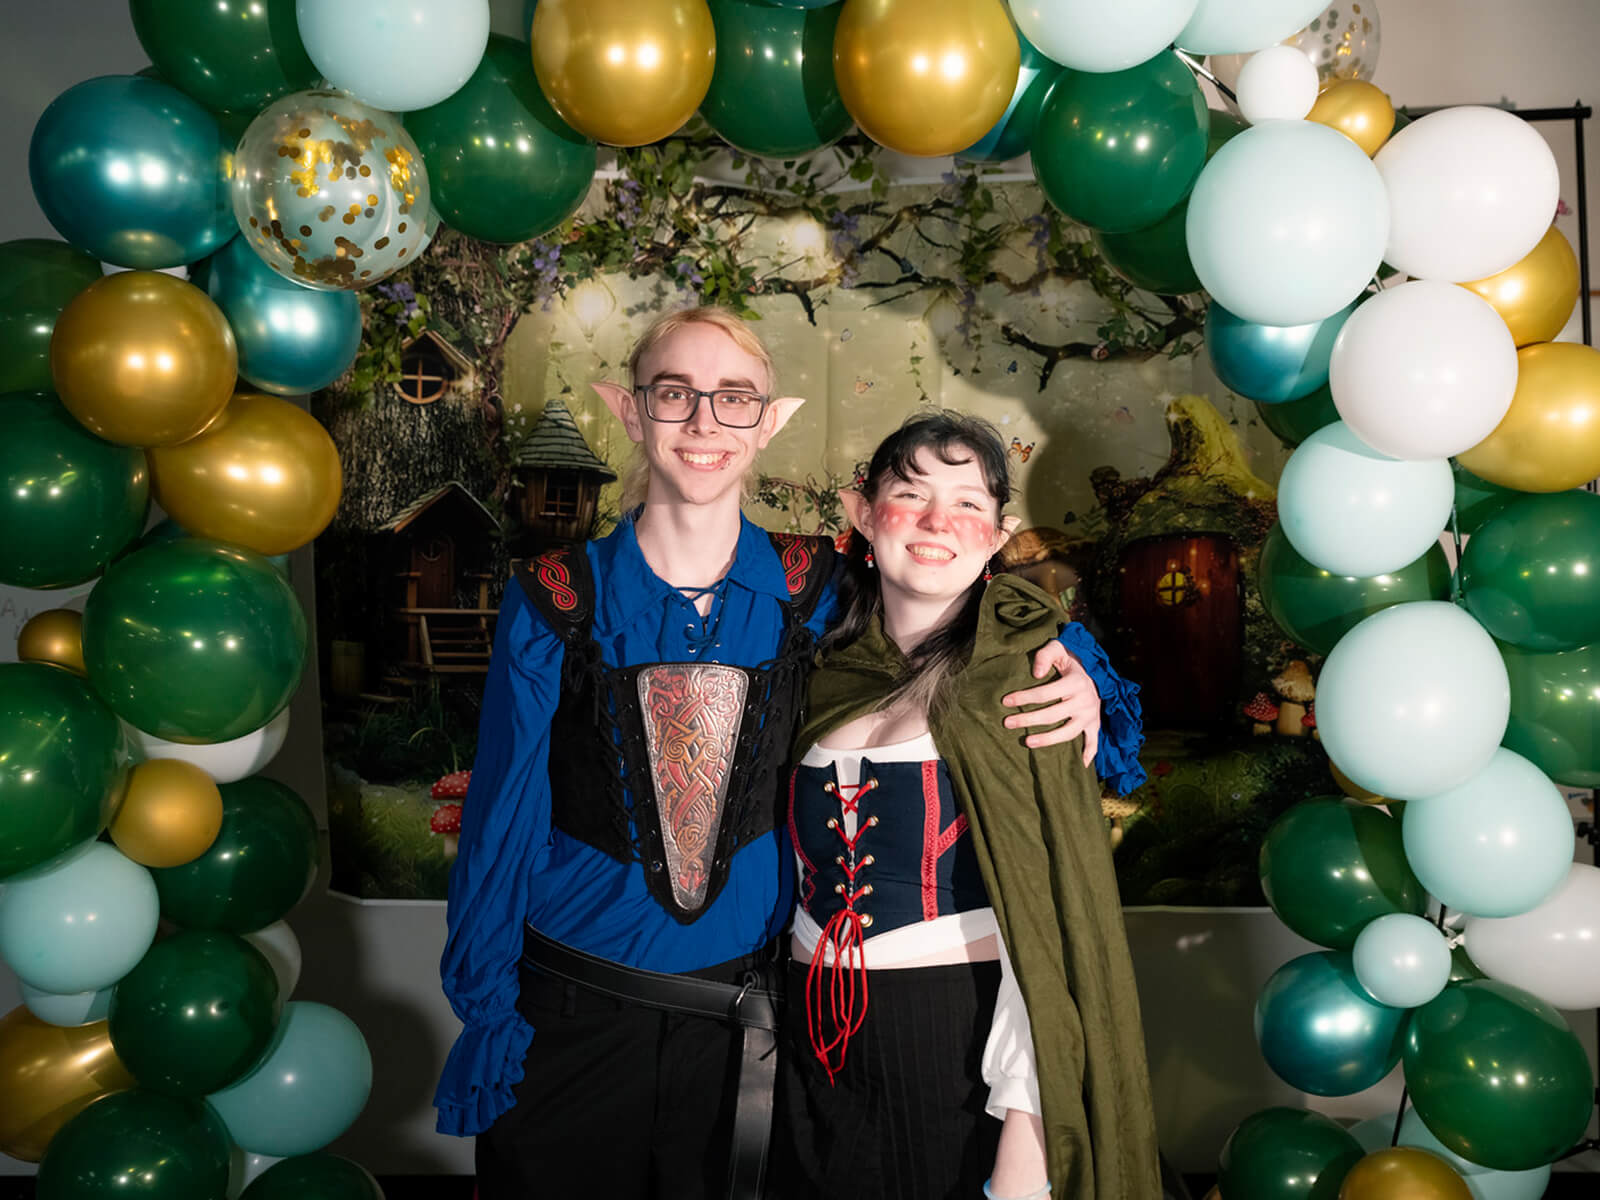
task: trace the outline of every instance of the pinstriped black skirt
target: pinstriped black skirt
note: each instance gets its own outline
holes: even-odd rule
[[[805,1003],[806,964],[792,963],[789,968],[772,1170],[773,1194],[787,1200],[980,1200],[982,1184],[991,1174],[1002,1124],[985,1112],[988,1090],[981,1077],[981,1058],[992,1020],[1000,976],[998,962],[871,971],[868,1009],[861,1027],[850,1039],[843,1065],[832,1081],[813,1051],[807,1029]]]

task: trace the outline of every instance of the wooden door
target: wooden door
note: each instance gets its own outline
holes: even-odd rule
[[[454,549],[453,540],[442,533],[424,534],[412,547],[412,569],[418,573],[416,605],[421,608],[456,608]]]

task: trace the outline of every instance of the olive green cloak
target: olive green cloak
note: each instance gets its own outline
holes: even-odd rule
[[[1047,594],[1022,579],[1001,574],[986,589],[971,662],[946,685],[955,689],[931,729],[970,829],[985,884],[1029,1014],[1037,1060],[1049,1173],[1055,1200],[1157,1200],[1162,1194],[1157,1140],[1136,986],[1096,777],[1081,761],[1081,742],[1031,751],[1022,742],[1023,732],[1004,729],[1002,696],[1032,685],[1031,655],[1056,634],[1067,617]],[[800,753],[840,725],[880,707],[906,663],[876,618],[859,639],[822,657],[810,680],[807,715],[796,741]]]

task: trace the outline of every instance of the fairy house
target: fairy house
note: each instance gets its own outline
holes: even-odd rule
[[[518,552],[537,549],[554,542],[585,541],[594,523],[601,488],[617,476],[589,447],[562,397],[554,396],[547,401],[543,414],[513,455],[511,463],[516,511],[521,530],[516,539]]]
[[[474,370],[471,360],[439,329],[429,326],[402,344],[400,356],[400,377],[394,386],[398,395],[408,403],[420,406],[430,404],[458,391],[470,391],[474,385]]]
[[[397,602],[389,610],[399,631],[399,666],[434,673],[478,673],[486,671],[496,610],[490,607],[490,589],[498,524],[482,503],[461,483],[452,481],[421,495],[392,516],[380,529],[389,539],[391,594]]]

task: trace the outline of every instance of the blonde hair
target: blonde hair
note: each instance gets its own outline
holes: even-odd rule
[[[639,387],[640,366],[647,355],[672,333],[692,325],[709,325],[723,332],[739,349],[757,360],[766,373],[768,396],[776,391],[776,367],[770,351],[747,321],[722,306],[706,305],[666,312],[656,317],[637,340],[627,363],[630,384]],[[636,451],[622,471],[620,508],[623,513],[631,512],[645,502],[649,479],[648,463],[641,449]],[[749,482],[747,478],[745,486],[745,499],[749,498]]]

